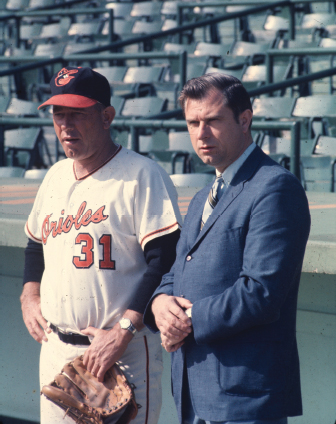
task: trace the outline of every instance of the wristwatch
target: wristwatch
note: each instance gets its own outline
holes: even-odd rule
[[[122,318],[119,320],[120,328],[130,331],[134,336],[137,331],[136,329],[129,318]]]
[[[187,316],[191,319],[192,319],[192,308],[191,307],[187,309],[186,308],[185,312]]]

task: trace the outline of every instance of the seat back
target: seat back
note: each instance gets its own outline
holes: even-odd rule
[[[336,156],[336,137],[332,137],[323,135],[320,135],[316,137],[312,154],[325,155],[329,155]]]
[[[175,187],[181,187],[202,188],[204,187],[208,184],[213,181],[214,181],[215,176],[214,174],[200,173],[192,173],[188,174],[173,174],[169,176],[172,180]]]
[[[168,136],[169,144],[169,150],[172,151],[185,151],[190,153],[194,153],[194,150],[191,143],[190,136],[188,131],[170,131]]]
[[[269,118],[273,119],[288,118],[292,118],[292,111],[294,107],[295,102],[295,98],[285,97],[271,97],[267,98],[258,98],[254,100],[252,105],[254,118]]]
[[[23,177],[24,173],[24,169],[20,167],[4,166],[6,167],[0,167],[0,178],[6,178],[19,177]]]
[[[301,156],[300,160],[301,166],[301,179],[305,190],[309,191],[330,192],[335,191],[335,167],[336,157],[328,156],[324,156],[312,155],[310,156]]]
[[[24,174],[24,178],[31,179],[43,179],[46,174],[48,171],[48,169],[29,169],[31,170],[26,170]]]
[[[126,100],[122,109],[121,115],[125,117],[146,117],[157,114],[166,110],[167,100],[156,97],[152,97],[148,96],[149,97],[135,98]]]
[[[292,115],[296,117],[336,117],[336,96],[330,95],[313,95],[315,96],[300,97],[296,99],[295,106],[293,110]]]
[[[34,102],[18,99],[13,97],[10,101],[6,110],[6,113],[15,115],[28,116],[37,116],[38,114],[38,110],[39,102]]]
[[[127,70],[127,66],[114,66],[110,67],[100,67],[94,68],[95,71],[101,74],[106,77],[109,82],[119,82],[123,81],[124,78]]]
[[[164,68],[160,66],[133,66],[128,68],[126,72],[124,77],[123,82],[128,83],[147,83],[149,84],[153,82],[160,82],[161,78]]]

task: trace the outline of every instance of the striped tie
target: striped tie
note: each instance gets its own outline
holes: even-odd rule
[[[201,230],[217,204],[220,198],[224,192],[226,188],[225,185],[222,175],[219,175],[216,179],[210,191],[206,202],[204,207],[201,224]]]

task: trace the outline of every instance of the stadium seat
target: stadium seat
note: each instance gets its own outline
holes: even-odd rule
[[[303,29],[309,29],[325,27],[325,26],[332,25],[336,23],[336,16],[335,14],[327,13],[311,13],[309,14],[304,14],[300,23],[300,27]]]
[[[113,91],[113,95],[117,96],[132,97],[137,96],[151,95],[156,94],[152,83],[162,81],[166,68],[162,66],[131,66],[127,68],[127,69],[121,81],[116,80],[116,81],[109,80],[111,86]]]
[[[39,114],[38,109],[39,103],[37,102],[28,101],[15,98],[11,98],[13,99],[10,99],[9,103],[6,109],[6,113],[11,115],[24,116],[38,116]]]
[[[145,18],[152,21],[156,19],[159,20],[161,12],[162,4],[161,2],[151,1],[145,1],[138,3],[134,3],[131,11],[130,16],[138,19]]]
[[[100,20],[97,19],[90,22],[85,22],[75,23],[71,24],[71,25],[68,31],[68,36],[71,37],[75,37],[76,40],[83,38],[94,40],[97,35],[99,35],[102,29],[103,24],[104,23]]]
[[[187,174],[173,174],[169,176],[172,180],[175,187],[183,187],[202,188],[213,181],[215,176],[210,174],[200,173],[191,173]]]
[[[43,161],[41,150],[44,142],[41,128],[33,127],[28,128],[23,128],[7,130],[4,133],[4,140],[5,154],[8,159],[10,166],[22,165],[25,170],[32,168],[34,166],[39,167],[45,165]]]
[[[127,66],[114,66],[110,67],[97,67],[93,69],[106,77],[110,84],[112,84],[116,82],[123,82],[127,70]]]
[[[167,100],[161,99],[157,97],[152,97],[148,96],[148,97],[137,98],[127,99],[125,102],[121,112],[121,116],[126,117],[147,117],[158,114],[166,110],[167,104]]]
[[[122,114],[121,113],[125,100],[124,98],[116,96],[111,96],[111,104],[114,108],[116,112],[116,117],[118,117]]]
[[[252,105],[253,109],[253,117],[260,119],[270,119],[291,118],[293,109],[295,104],[295,98],[287,97],[267,97],[263,98],[255,98]]]
[[[240,69],[224,69],[213,67],[208,67],[205,72],[205,74],[217,72],[220,73],[233,76],[241,80],[244,73],[244,68]]]
[[[312,154],[321,155],[326,155],[335,156],[336,158],[336,137],[327,136],[323,135],[319,135],[315,138]]]
[[[335,172],[336,156],[326,156],[313,155],[309,156],[300,156],[301,172],[301,181],[303,186],[305,190],[309,191],[330,192],[335,192],[336,181],[335,180]]]
[[[48,169],[29,169],[31,170],[26,170],[24,174],[24,178],[29,179],[38,179],[42,180],[48,171]]]
[[[133,3],[131,2],[110,2],[105,4],[105,8],[108,9],[113,9],[113,15],[114,19],[124,19],[130,16],[133,7]]]
[[[312,95],[314,96],[301,97],[297,98],[292,114],[295,117],[304,117],[309,118],[312,123],[318,119],[322,120],[322,122],[326,122],[329,118],[336,118],[336,96],[330,95]]]
[[[245,70],[242,76],[242,81],[246,89],[249,90],[257,87],[266,83],[266,65],[249,65]],[[273,82],[277,82],[285,80],[292,76],[292,65],[273,65]]]
[[[17,178],[23,177],[24,173],[25,172],[23,168],[19,167],[7,166],[3,167],[0,167],[0,178],[8,178],[19,177]]]
[[[53,44],[49,43],[45,44],[37,44],[35,48],[34,49],[34,56],[55,57],[57,57],[62,56],[65,48],[65,44],[66,43],[62,42],[61,43],[57,43]]]

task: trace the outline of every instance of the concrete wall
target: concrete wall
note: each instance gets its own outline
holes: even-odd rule
[[[302,276],[299,297],[299,306],[297,331],[301,363],[304,412],[303,417],[291,418],[289,424],[334,424],[336,417],[336,274],[304,272]],[[24,249],[17,247],[0,246],[0,272],[1,278],[0,289],[1,301],[0,318],[1,322],[0,331],[1,348],[0,353],[1,374],[0,395],[0,416],[6,416],[15,417],[24,420],[39,421],[39,387],[38,380],[39,344],[30,337],[23,323],[21,313],[19,298],[22,288],[22,282]],[[170,391],[171,386],[170,377],[170,356],[164,351],[163,404],[159,424],[178,424],[177,417]],[[304,269],[310,268],[308,263]]]

